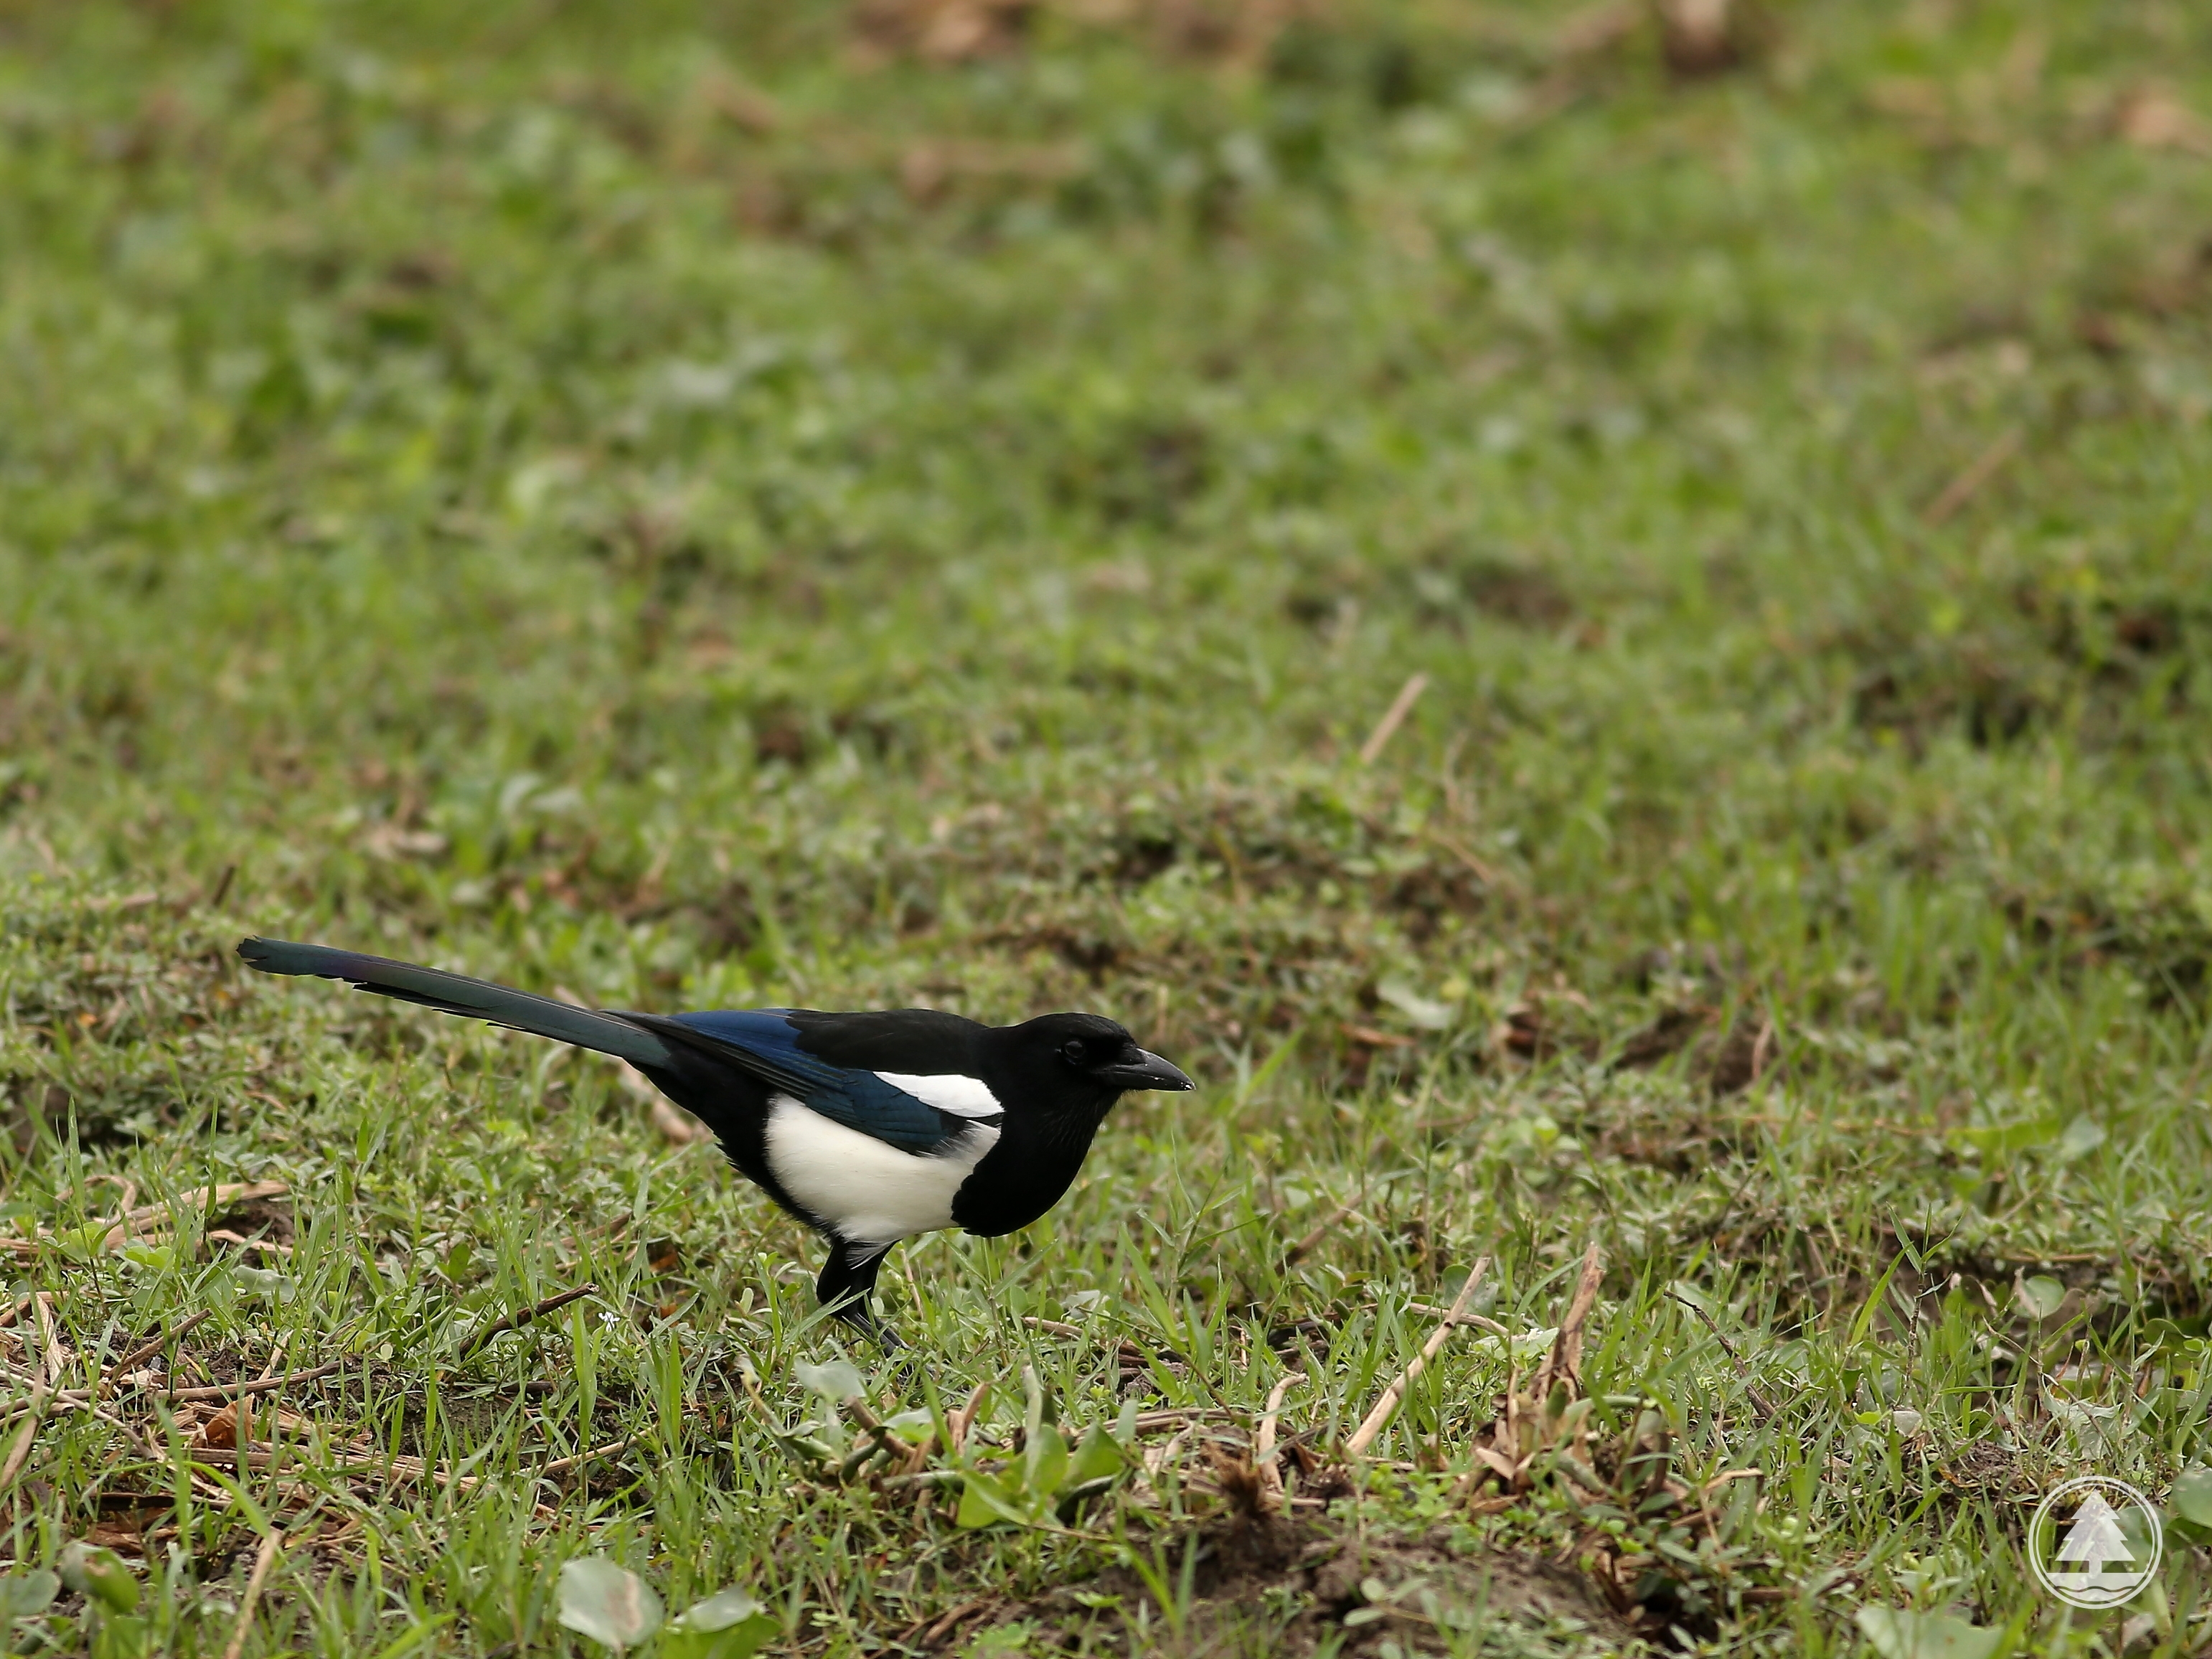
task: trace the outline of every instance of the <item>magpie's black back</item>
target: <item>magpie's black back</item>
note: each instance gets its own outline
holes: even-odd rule
[[[866,1301],[886,1251],[902,1237],[948,1225],[992,1237],[1026,1225],[1055,1205],[1078,1173],[1097,1131],[1121,1094],[1133,1090],[1192,1088],[1189,1079],[1109,1018],[1087,1013],[1052,1013],[1014,1026],[992,1027],[940,1011],[912,1009],[850,1012],[763,1008],[667,1016],[583,1008],[441,970],[313,945],[249,938],[238,949],[260,971],[340,979],[362,989],[617,1055],[713,1128],[731,1161],[781,1205],[825,1236],[833,1249],[817,1289],[846,1319],[875,1331]]]

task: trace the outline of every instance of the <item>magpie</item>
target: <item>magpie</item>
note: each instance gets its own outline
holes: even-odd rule
[[[441,970],[317,945],[247,937],[236,948],[247,964],[267,974],[329,977],[368,991],[621,1057],[714,1131],[730,1162],[787,1211],[824,1237],[830,1251],[816,1287],[820,1304],[886,1346],[898,1340],[874,1319],[869,1303],[882,1261],[893,1244],[914,1234],[954,1226],[983,1237],[1009,1234],[1044,1215],[1072,1184],[1103,1120],[1123,1092],[1194,1087],[1174,1064],[1139,1047],[1122,1026],[1099,1015],[1061,1012],[1000,1028],[927,1008],[842,1012],[769,1007],[671,1015],[584,1008]]]

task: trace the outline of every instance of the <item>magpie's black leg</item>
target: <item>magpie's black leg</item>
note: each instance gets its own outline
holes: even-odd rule
[[[903,1346],[895,1334],[875,1318],[870,1304],[877,1277],[890,1246],[832,1240],[830,1254],[817,1284],[819,1304],[833,1309],[838,1317],[887,1349]]]

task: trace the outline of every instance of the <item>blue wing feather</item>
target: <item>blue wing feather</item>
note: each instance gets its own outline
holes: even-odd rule
[[[906,1151],[920,1154],[933,1152],[971,1126],[964,1120],[932,1106],[870,1072],[835,1066],[798,1048],[799,1032],[779,1009],[693,1012],[675,1017],[675,1022],[725,1045],[747,1070],[823,1116]]]

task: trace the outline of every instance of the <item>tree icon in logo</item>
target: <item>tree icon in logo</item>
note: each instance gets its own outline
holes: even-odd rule
[[[2030,1564],[2042,1584],[2059,1599],[2084,1608],[2108,1608],[2130,1600],[2155,1573],[2162,1551],[2161,1530],[2156,1513],[2141,1494],[2124,1483],[2093,1475],[2067,1482],[2045,1497],[2034,1513],[2028,1536]]]

